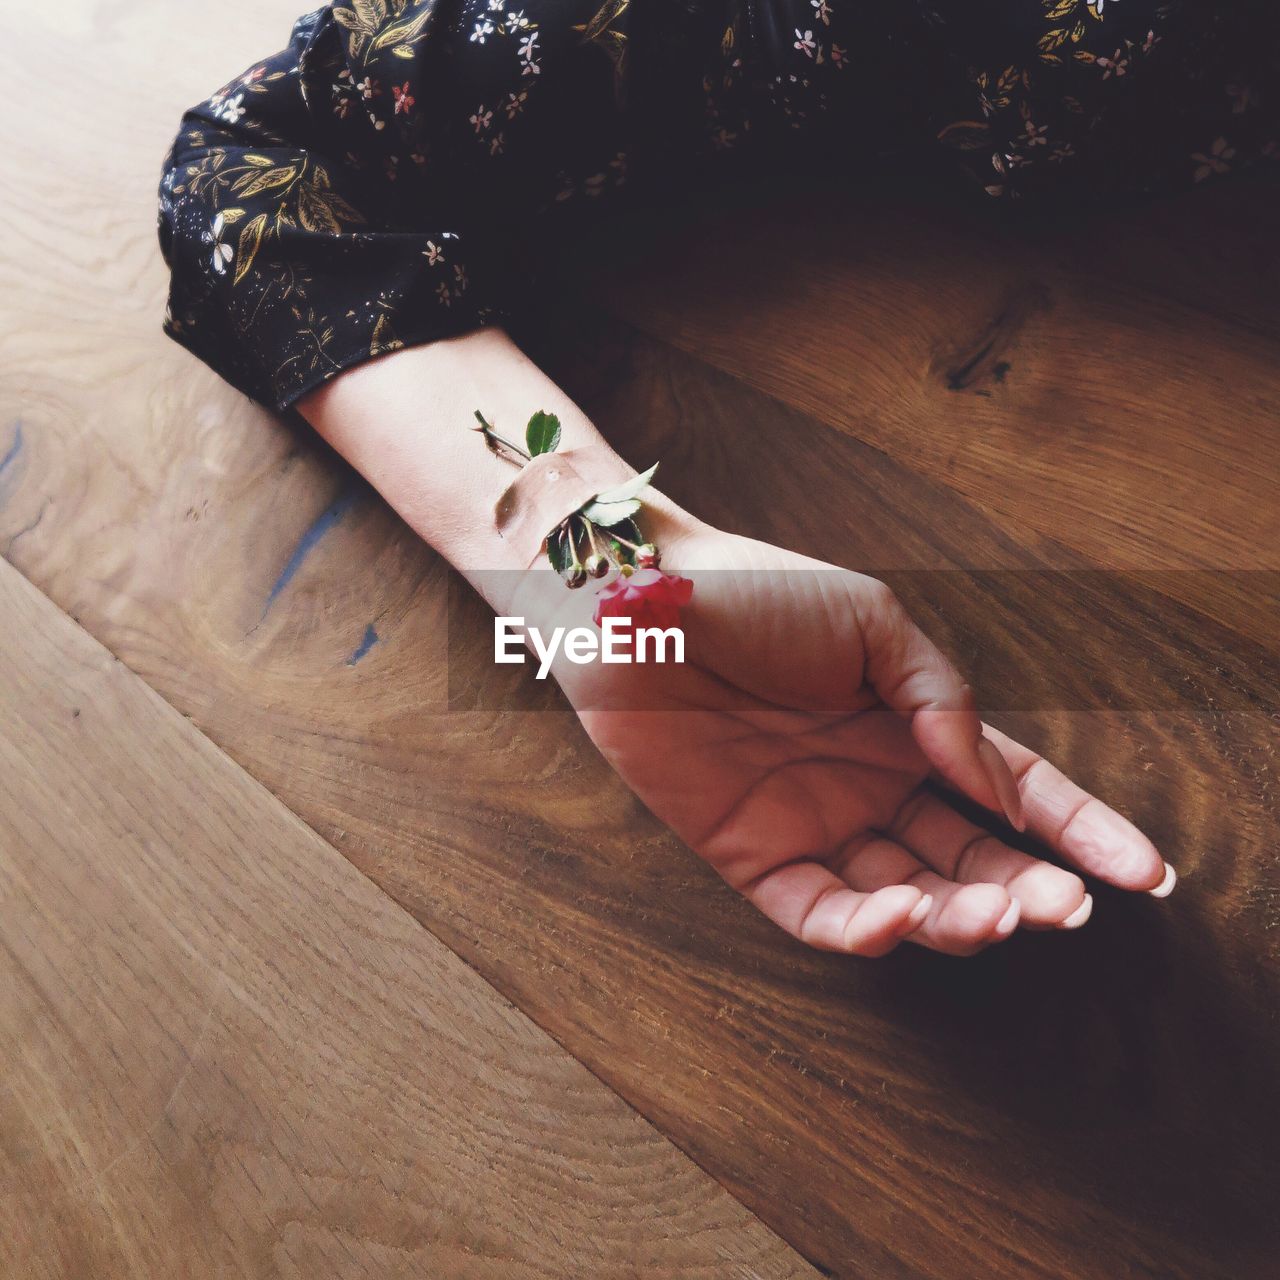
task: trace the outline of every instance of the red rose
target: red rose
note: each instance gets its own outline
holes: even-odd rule
[[[626,617],[631,619],[635,628],[652,627],[664,629],[679,626],[679,609],[690,601],[693,587],[691,580],[650,567],[639,569],[629,576],[619,576],[604,586],[598,593],[594,621],[598,627],[604,617]]]

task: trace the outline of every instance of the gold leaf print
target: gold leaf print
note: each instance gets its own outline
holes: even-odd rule
[[[404,344],[395,334],[386,312],[379,315],[373,329],[369,352],[370,356],[374,356],[402,348]]]
[[[363,215],[340,196],[329,190],[324,190],[310,183],[303,183],[298,190],[298,218],[303,228],[309,231],[326,231],[337,233],[341,231],[344,223],[359,224],[365,221]]]
[[[583,32],[583,42],[595,41],[629,6],[630,0],[605,0],[604,4],[588,23],[574,25],[573,30]]]
[[[288,165],[252,174],[243,175],[232,184],[232,190],[242,197],[248,197],[266,191],[286,186],[297,176],[297,167]]]
[[[434,14],[435,6],[434,0],[430,0],[414,17],[401,22],[392,23],[372,41],[372,49],[381,49],[390,45],[402,45],[415,39],[422,34],[424,29]],[[400,56],[404,56],[398,49],[394,51]]]
[[[387,10],[384,0],[351,0],[352,6],[360,21],[362,27],[371,33],[377,30],[387,17]]]
[[[240,220],[245,214],[245,209],[238,207],[226,209],[221,211],[224,225],[232,225]]]
[[[305,184],[299,187],[297,211],[301,226],[308,231],[328,231],[337,234],[341,229],[340,224],[325,199],[313,185]]]
[[[1059,21],[1069,16],[1076,8],[1078,0],[1046,0],[1046,12],[1045,16],[1048,21]]]
[[[953,122],[941,129],[937,135],[939,141],[962,150],[974,150],[988,147],[990,143],[990,129],[984,122],[962,120]]]
[[[630,0],[605,0],[604,4],[587,24],[575,24],[571,29],[582,33],[582,43],[593,43],[602,49],[613,65],[615,98],[621,104],[625,94],[625,60],[627,48],[627,34],[613,29],[611,25],[628,10]]]
[[[351,224],[363,224],[366,220],[361,213],[343,198],[331,192],[325,195],[325,200],[330,209],[341,222]]]
[[[260,168],[267,168],[271,167],[273,162],[268,158],[264,156],[252,153],[247,153],[242,157],[246,163]]]
[[[258,215],[245,225],[240,234],[238,245],[238,259],[233,281],[233,287],[239,284],[250,268],[261,244],[267,223],[267,215],[263,213]]]

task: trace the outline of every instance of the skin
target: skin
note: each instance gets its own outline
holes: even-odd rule
[[[875,579],[710,527],[655,491],[645,494],[644,532],[663,549],[663,568],[694,579],[693,600],[683,614],[688,659],[683,665],[576,665],[560,657],[551,669],[590,737],[635,794],[730,883],[784,930],[814,947],[865,956],[883,956],[904,939],[951,954],[967,956],[1024,928],[1079,928],[1093,907],[1082,876],[1014,849],[998,833],[1022,826],[1067,865],[1123,889],[1167,895],[1174,874],[1142,832],[1041,758],[983,723],[961,675],[917,628],[888,588]],[[502,613],[522,616],[543,631],[589,624],[595,590],[568,591],[541,559],[528,566],[493,529],[493,506],[514,473],[469,427],[476,408],[513,438],[535,408],[560,415],[563,448],[604,443],[583,412],[497,329],[485,329],[365,362],[301,401],[302,414]],[[957,791],[992,812],[990,825],[975,826],[950,803]]]

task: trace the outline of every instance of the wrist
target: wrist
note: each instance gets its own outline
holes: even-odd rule
[[[605,441],[583,411],[498,329],[490,328],[385,355],[352,368],[298,403],[303,416],[374,485],[404,520],[492,602],[508,593],[493,584],[516,579],[535,566],[551,567],[536,543],[574,508],[573,496],[544,495],[533,504],[522,537],[504,536],[495,513],[499,501],[520,474],[526,424],[535,409],[554,415],[560,422],[559,452],[588,451],[603,489],[635,473]],[[672,500],[654,489],[645,489],[640,520],[644,537],[662,548],[664,559],[678,558],[681,545],[706,527]],[[491,432],[516,445],[522,452],[490,447]],[[492,431],[476,431],[478,409]]]

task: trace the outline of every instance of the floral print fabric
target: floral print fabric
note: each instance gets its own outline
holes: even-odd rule
[[[569,0],[342,0],[299,19],[288,45],[184,113],[160,186],[160,239],[172,276],[165,330],[248,395],[280,410],[342,370],[371,356],[509,318],[546,256],[546,246],[638,184],[696,182],[723,164],[766,168],[784,156],[853,172],[897,151],[952,156],[987,195],[1003,200],[1158,190],[1217,178],[1259,158],[1280,159],[1278,19],[1270,7],[1188,0]]]

